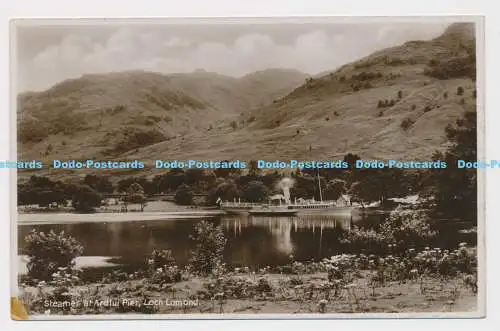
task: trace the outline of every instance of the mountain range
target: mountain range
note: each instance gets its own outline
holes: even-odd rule
[[[430,40],[410,41],[375,53],[328,72],[313,76],[291,69],[268,69],[237,78],[201,70],[183,74],[164,74],[142,71],[132,71],[85,75],[79,78],[66,80],[42,92],[26,92],[18,95],[17,119],[18,127],[18,160],[84,159],[117,160],[134,159],[150,160],[197,159],[283,160],[290,159],[334,159],[353,152],[365,159],[425,159],[447,146],[444,129],[449,124],[453,124],[464,112],[476,109],[476,68],[474,26],[469,23],[457,23],[449,26],[440,37]]]

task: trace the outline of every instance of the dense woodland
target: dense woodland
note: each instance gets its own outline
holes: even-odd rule
[[[293,171],[289,173],[277,172],[265,173],[258,169],[255,161],[251,161],[247,171],[236,169],[217,169],[213,171],[198,169],[174,169],[151,178],[143,177],[132,177],[122,178],[117,181],[108,176],[87,175],[78,183],[63,182],[48,177],[32,176],[27,182],[18,184],[18,205],[65,206],[69,200],[76,210],[82,212],[90,212],[101,205],[104,195],[114,193],[121,194],[124,203],[138,203],[143,206],[149,196],[168,193],[175,194],[175,200],[178,204],[187,205],[193,204],[193,194],[203,194],[207,196],[205,205],[214,205],[218,198],[230,201],[237,198],[250,202],[266,201],[268,195],[282,192],[275,185],[284,175],[295,179],[295,184],[291,190],[292,199],[296,197],[320,199],[317,170],[305,169]],[[383,205],[387,203],[389,198],[403,197],[415,194],[426,197],[429,204],[436,206],[436,212],[452,217],[475,218],[476,205],[477,175],[475,170],[457,169],[455,160],[475,161],[477,151],[476,112],[466,112],[456,125],[446,127],[446,134],[451,144],[446,153],[436,152],[432,159],[445,161],[449,167],[445,169],[399,169],[395,168],[371,169],[356,169],[353,164],[363,156],[350,153],[344,156],[344,161],[350,165],[349,169],[321,169],[320,177],[323,199],[334,200],[345,194],[350,195],[352,201],[365,205],[378,200]]]

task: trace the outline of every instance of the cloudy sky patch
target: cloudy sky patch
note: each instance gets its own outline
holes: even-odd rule
[[[44,90],[65,79],[79,77],[83,74],[142,69],[164,73],[190,72],[199,69],[237,77],[259,70],[270,68],[292,68],[313,75],[326,70],[331,70],[383,48],[418,39],[425,40],[440,35],[449,23],[377,23],[368,24],[339,23],[275,24],[208,24],[174,25],[170,24],[140,25],[48,26],[41,27],[23,26],[17,28],[16,41],[17,78],[19,91],[35,91]]]

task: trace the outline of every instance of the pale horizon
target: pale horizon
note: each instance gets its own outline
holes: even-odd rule
[[[19,92],[34,92],[46,90],[64,80],[78,78],[84,75],[136,70],[170,74],[190,73],[199,70],[237,77],[268,69],[293,69],[314,76],[323,72],[332,70],[382,49],[413,40],[428,40],[439,36],[451,22],[443,22],[373,23],[322,23],[246,24],[136,25],[109,25],[103,24],[88,26],[18,26],[16,33],[17,87]]]

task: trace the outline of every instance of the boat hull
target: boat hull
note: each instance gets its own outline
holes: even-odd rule
[[[294,206],[282,211],[279,211],[285,214],[292,212],[293,214],[306,215],[350,215],[355,212],[360,208],[354,206],[338,207],[319,208],[311,207],[313,208],[299,207]],[[250,214],[260,212],[252,208],[222,208],[228,214]],[[277,212],[273,211],[268,211],[268,215],[277,215]],[[264,215],[262,210],[262,213],[259,215]]]
[[[255,210],[251,210],[247,212],[249,215],[262,216],[293,216],[297,214],[297,212],[296,210],[292,210],[272,211],[267,211]]]
[[[347,206],[349,207],[342,207],[320,208],[296,208],[298,214],[305,215],[320,215],[318,214],[325,215],[349,215],[354,212],[357,208],[358,207]]]
[[[223,208],[222,210],[228,214],[247,214],[251,208]]]

